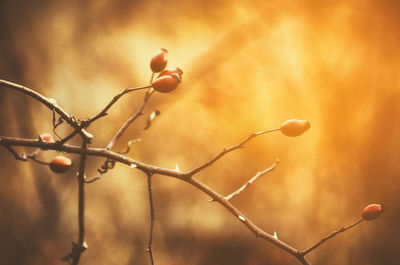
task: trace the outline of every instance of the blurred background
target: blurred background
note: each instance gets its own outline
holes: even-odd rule
[[[260,1],[176,1],[109,1],[1,0],[0,5],[0,78],[25,85],[57,100],[58,104],[80,119],[93,116],[124,88],[146,85],[151,77],[149,60],[161,47],[169,49],[169,67],[178,66],[184,70],[183,83],[171,94],[155,94],[146,110],[146,116],[156,109],[162,111],[141,141],[133,146],[129,156],[154,165],[188,171],[208,160],[225,147],[238,143],[254,131],[279,127],[284,120],[294,118],[310,120],[312,129],[300,137],[290,139],[279,132],[259,137],[196,176],[200,180],[224,195],[230,194],[259,171],[269,167],[277,157],[281,161],[276,170],[264,176],[231,202],[261,228],[299,249],[305,249],[332,231],[359,220],[363,208],[369,203],[385,203],[387,210],[378,220],[364,223],[329,241],[308,256],[313,264],[339,264],[388,265],[400,263],[399,159],[400,155],[400,53],[400,3],[394,0],[372,1],[292,1],[282,0]],[[71,242],[77,240],[77,192],[76,167],[68,173],[56,175],[43,165],[17,161],[2,148],[0,187],[0,264],[62,264],[59,258],[71,250]],[[156,213],[154,251],[157,264],[227,265],[298,264],[291,256],[268,243],[257,239],[236,219],[218,204],[208,202],[208,197],[181,181],[162,176],[154,176],[154,196]],[[82,257],[80,264],[150,264],[146,251],[149,225],[149,211],[145,174],[118,164],[99,181],[87,186],[86,239],[89,247]],[[52,131],[52,112],[30,98],[7,88],[0,87],[0,135],[35,138],[41,133]],[[141,103],[144,92],[136,92],[125,97],[103,118],[88,128],[95,136],[93,146],[104,147],[122,123]],[[144,115],[115,146],[114,151],[123,151],[128,140],[137,137],[146,120]],[[89,157],[87,177],[95,177],[103,159]],[[72,130],[65,124],[56,129],[59,135],[66,136]],[[49,160],[58,153],[48,151],[39,155],[42,160]],[[34,150],[19,148],[18,152],[29,152]],[[76,163],[79,156],[69,155]],[[79,145],[79,138],[70,142]]]

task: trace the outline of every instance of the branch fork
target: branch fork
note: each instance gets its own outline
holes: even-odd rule
[[[92,183],[100,179],[101,175],[88,181],[85,175],[86,163],[86,156],[95,156],[107,158],[99,171],[102,175],[114,167],[115,163],[119,162],[142,171],[147,175],[150,215],[150,232],[147,250],[150,256],[151,264],[154,265],[154,259],[152,247],[154,220],[154,209],[152,193],[152,175],[158,174],[179,179],[193,186],[209,196],[226,209],[251,231],[258,238],[262,238],[283,250],[294,257],[303,265],[310,265],[309,261],[304,257],[309,253],[331,238],[361,223],[364,219],[360,220],[349,226],[340,229],[323,238],[315,244],[302,252],[277,238],[276,232],[272,235],[259,228],[248,218],[239,211],[230,201],[233,197],[238,195],[259,178],[275,169],[280,160],[276,160],[269,168],[259,172],[237,190],[227,196],[223,196],[195,178],[194,175],[209,167],[231,152],[245,147],[246,143],[258,136],[281,130],[281,127],[252,133],[240,143],[224,149],[213,158],[188,172],[183,172],[179,170],[163,168],[141,162],[128,157],[123,153],[113,152],[112,148],[131,124],[139,117],[144,114],[144,109],[154,92],[151,85],[126,89],[114,96],[112,100],[94,117],[80,121],[61,108],[54,99],[47,98],[39,93],[20,85],[0,79],[0,86],[5,86],[30,96],[49,108],[53,113],[53,130],[65,121],[75,130],[55,143],[46,142],[41,139],[26,139],[0,136],[0,145],[7,149],[16,159],[24,161],[30,159],[40,163],[46,164],[45,162],[37,161],[36,156],[41,150],[54,150],[80,154],[79,170],[77,175],[78,185],[78,224],[79,230],[77,243],[72,243],[71,252],[61,259],[74,265],[78,264],[82,253],[88,248],[85,239],[85,184]],[[125,122],[106,146],[102,148],[87,147],[94,136],[85,130],[95,121],[107,115],[108,110],[123,96],[131,92],[144,89],[148,89],[139,108]],[[31,154],[20,155],[12,148],[15,146],[35,147],[40,148]],[[66,143],[78,133],[82,141],[81,146],[70,145]],[[142,132],[148,129],[151,124],[151,120],[159,114],[155,112],[150,115],[149,120]],[[154,76],[154,72],[149,83],[151,84]],[[60,116],[57,122],[56,113]],[[128,144],[128,153],[130,145]]]

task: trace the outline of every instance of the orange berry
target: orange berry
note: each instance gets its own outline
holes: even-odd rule
[[[72,163],[71,159],[68,158],[63,156],[57,156],[53,158],[49,165],[51,170],[56,173],[63,173],[67,171],[72,167]]]
[[[373,220],[379,217],[384,211],[384,206],[381,204],[371,204],[367,206],[363,209],[362,216],[363,219],[368,221]]]
[[[152,87],[157,91],[163,93],[168,93],[174,90],[178,86],[181,81],[181,79],[179,75],[175,73],[172,73],[174,74],[162,76],[158,78],[152,83]]]
[[[40,133],[40,137],[44,142],[53,143],[54,141],[54,139],[52,135],[48,133],[42,133],[41,135]]]
[[[182,78],[183,72],[179,67],[174,68],[176,69],[166,69],[161,72],[158,76],[158,78],[162,76],[168,75],[172,75],[174,73],[178,74],[180,78]]]
[[[280,129],[283,134],[287,136],[294,137],[299,136],[302,134],[310,128],[311,128],[310,124],[307,120],[303,120],[291,119],[286,121],[281,125]]]
[[[150,67],[153,72],[160,72],[165,69],[166,66],[168,61],[167,56],[168,52],[166,49],[162,48],[152,57],[150,64]]]

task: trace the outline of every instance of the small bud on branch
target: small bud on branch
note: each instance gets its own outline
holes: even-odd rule
[[[281,125],[280,129],[283,134],[290,137],[296,137],[301,135],[306,131],[311,128],[310,124],[307,120],[303,120],[291,119],[286,121]]]

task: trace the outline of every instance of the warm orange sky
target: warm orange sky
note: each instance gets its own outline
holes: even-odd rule
[[[223,194],[232,192],[259,171],[269,167],[277,157],[281,161],[277,169],[264,177],[232,202],[250,218],[269,233],[276,231],[281,239],[302,250],[334,230],[357,220],[367,203],[383,202],[388,210],[378,221],[365,223],[337,237],[310,255],[312,264],[379,264],[392,265],[400,263],[398,223],[400,219],[398,200],[400,144],[399,72],[400,20],[400,4],[395,1],[152,1],[56,1],[44,0],[33,3],[5,1],[0,2],[0,78],[23,84],[57,100],[61,106],[80,118],[90,117],[106,105],[113,96],[124,88],[145,85],[150,78],[149,60],[161,46],[169,50],[169,67],[178,66],[184,70],[183,82],[174,93],[155,95],[147,109],[147,114],[157,108],[162,113],[129,155],[139,160],[165,167],[189,170],[209,159],[223,148],[237,143],[255,131],[276,127],[289,118],[308,119],[312,129],[299,138],[289,138],[277,133],[256,138],[243,150],[233,153],[196,177]],[[154,176],[154,187],[157,217],[154,244],[157,264],[244,264],[295,264],[289,256],[267,243],[258,241],[221,207],[208,202],[208,198],[187,185],[166,177]],[[55,176],[47,169],[35,164],[17,162],[3,149],[4,173],[0,181],[0,211],[5,218],[0,221],[0,253],[8,264],[57,264],[58,258],[67,252],[76,236],[76,183],[67,176]],[[148,224],[148,207],[144,175],[118,165],[105,179],[88,187],[87,224],[88,251],[83,254],[82,264],[150,264],[145,254]],[[0,87],[0,135],[34,138],[43,131],[51,131],[51,113],[36,102]],[[139,105],[143,94],[139,92],[123,98],[110,114],[88,129],[95,135],[94,146],[104,146],[122,123]],[[127,140],[136,137],[143,121],[132,128],[116,147],[122,149]],[[102,160],[91,159],[88,175],[94,175]],[[65,135],[69,129],[66,125],[57,131]],[[54,152],[42,155],[49,160]]]

